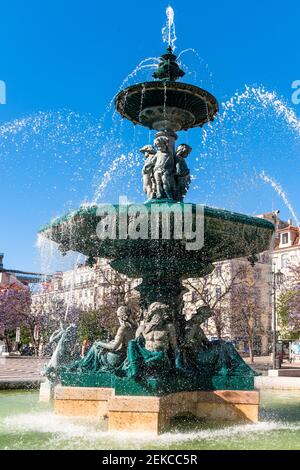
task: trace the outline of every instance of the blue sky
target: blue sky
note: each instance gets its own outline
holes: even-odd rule
[[[7,105],[0,105],[0,199],[1,203],[0,250],[5,252],[6,266],[38,270],[39,264],[35,244],[37,229],[53,217],[91,199],[105,171],[118,151],[127,153],[148,140],[148,130],[132,129],[131,125],[121,124],[121,135],[110,116],[99,124],[99,120],[124,79],[144,57],[160,55],[164,48],[161,37],[161,29],[165,19],[165,9],[169,2],[157,1],[102,2],[90,0],[84,2],[64,0],[27,1],[5,0],[1,3],[0,43],[1,47],[0,77],[7,85]],[[211,90],[222,103],[238,90],[243,91],[245,86],[264,86],[267,91],[275,91],[299,117],[300,107],[291,103],[291,83],[300,78],[299,18],[300,4],[296,1],[281,2],[277,1],[222,1],[206,2],[173,0],[177,35],[176,52],[192,47],[196,49],[214,76],[209,75],[207,67],[187,54],[182,58],[189,70],[197,70],[197,77],[191,73],[184,78]],[[186,137],[195,149],[190,168],[200,171],[197,184],[189,197],[196,202],[204,202],[248,213],[280,208],[284,217],[291,215],[281,199],[269,185],[256,181],[253,175],[263,170],[281,184],[286,191],[296,213],[300,215],[298,184],[300,148],[298,135],[268,108],[258,112],[256,107],[248,103],[243,109],[243,117],[238,124],[235,119],[224,121],[225,130],[216,126],[217,138],[212,131],[207,134],[210,141],[206,149],[200,150],[201,133],[193,131]],[[127,170],[117,172],[103,197],[108,201],[127,190],[130,197],[137,198],[138,172],[132,171],[129,164]],[[130,83],[140,80],[144,75],[137,75]]]

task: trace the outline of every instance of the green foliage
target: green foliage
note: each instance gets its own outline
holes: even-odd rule
[[[25,326],[21,326],[20,329],[20,346],[28,344],[33,342],[31,331],[29,327]]]
[[[108,335],[108,334],[115,335],[118,325],[115,310],[112,310],[111,307],[101,307],[103,308],[82,313],[79,322],[77,333],[77,338],[81,344],[85,339],[92,343],[97,340],[106,340]]]
[[[289,323],[289,306],[293,299],[295,295],[294,291],[288,290],[289,291],[282,292],[279,297],[277,303],[277,325],[280,332],[280,338],[288,340],[294,340],[299,338],[299,331],[297,330],[291,331]]]

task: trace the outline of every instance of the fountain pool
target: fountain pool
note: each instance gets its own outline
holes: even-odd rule
[[[193,449],[231,450],[252,449],[300,449],[300,393],[295,391],[269,391],[261,392],[260,422],[255,424],[237,425],[230,425],[223,423],[183,422],[173,423],[172,433],[167,433],[158,437],[150,434],[110,433],[104,431],[105,424],[94,420],[69,418],[54,415],[50,404],[38,403],[38,391],[0,391],[0,449],[131,449]]]

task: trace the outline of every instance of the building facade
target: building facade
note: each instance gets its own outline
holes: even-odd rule
[[[131,280],[113,270],[106,259],[97,259],[96,264],[92,267],[82,264],[78,265],[75,269],[63,272],[57,272],[48,279],[40,284],[39,288],[32,296],[32,302],[33,308],[40,303],[47,304],[53,300],[60,301],[62,305],[75,307],[81,311],[88,311],[95,310],[104,305],[117,306],[127,301],[129,296],[137,295],[133,288],[139,283],[139,280]]]
[[[249,286],[248,293],[244,291],[244,299],[240,299],[247,305],[246,295],[254,298],[252,305],[256,310],[253,321],[257,322],[255,336],[255,354],[269,355],[272,335],[274,308],[274,302],[277,302],[281,291],[288,288],[295,280],[291,274],[291,267],[300,266],[300,229],[292,224],[291,220],[285,222],[278,217],[279,211],[275,211],[257,216],[270,221],[275,224],[275,235],[269,252],[259,254],[253,267],[249,263],[248,259],[241,259],[229,260],[215,264],[215,269],[204,282],[200,279],[187,280],[188,292],[185,296],[186,305],[185,309],[187,316],[199,306],[206,304],[212,307],[217,313],[204,324],[204,331],[211,340],[220,337],[226,340],[234,341],[240,352],[248,352],[247,338],[242,336],[235,324],[235,317],[231,314],[236,306],[238,287],[240,283]],[[279,272],[283,274],[281,285],[277,286],[274,292],[273,276]],[[279,338],[284,339],[283,333],[278,330]]]
[[[191,279],[185,283],[189,291],[185,296],[185,312],[188,317],[198,306],[207,305],[214,311],[213,316],[201,326],[210,340],[221,338],[225,340],[232,341],[241,353],[249,353],[249,335],[245,334],[246,330],[237,317],[242,313],[237,310],[237,304],[245,303],[245,308],[251,309],[252,321],[256,324],[251,327],[251,320],[249,327],[253,332],[254,338],[254,354],[268,354],[269,350],[272,310],[272,299],[270,290],[271,274],[271,257],[269,253],[261,253],[253,267],[247,259],[242,258],[215,263],[215,270],[204,279]],[[251,303],[244,302],[246,296],[253,298]]]

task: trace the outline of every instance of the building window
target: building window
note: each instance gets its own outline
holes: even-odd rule
[[[281,267],[284,268],[288,267],[289,261],[289,256],[286,254],[285,254],[281,256]]]
[[[282,234],[281,240],[282,244],[287,244],[288,242],[288,233],[283,233],[285,234]]]

